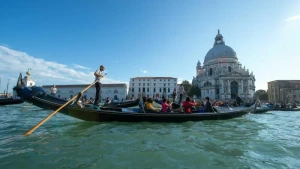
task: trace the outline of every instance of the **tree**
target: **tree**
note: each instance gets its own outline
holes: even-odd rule
[[[197,86],[192,86],[190,92],[188,94],[189,96],[193,96],[196,95],[194,96],[200,97],[201,95],[201,91],[199,87]]]
[[[264,101],[268,101],[268,95],[266,91],[264,90],[257,90],[254,94],[254,99],[258,99]]]
[[[192,86],[189,82],[190,81],[185,80],[183,81],[182,82],[184,88],[184,92],[185,90],[186,94],[189,94],[191,90]]]

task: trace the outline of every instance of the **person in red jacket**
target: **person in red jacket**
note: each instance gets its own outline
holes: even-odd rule
[[[188,97],[187,96],[186,101],[183,102],[182,106],[184,109],[185,113],[189,113],[187,114],[191,113],[191,108],[194,106],[196,106],[196,102],[195,101],[193,102],[192,103],[190,97]]]

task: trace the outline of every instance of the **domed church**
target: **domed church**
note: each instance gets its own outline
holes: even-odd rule
[[[199,60],[196,67],[196,77],[193,77],[192,85],[200,87],[201,93],[201,98],[203,99],[207,96],[214,100],[226,100],[235,99],[238,95],[242,98],[246,100],[251,99],[255,91],[255,77],[252,72],[249,74],[249,70],[242,66],[242,65],[238,60],[236,52],[230,47],[225,44],[223,37],[219,30],[217,36],[216,34],[214,45],[207,53],[204,60],[203,67]]]

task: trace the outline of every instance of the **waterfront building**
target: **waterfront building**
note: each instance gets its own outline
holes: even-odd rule
[[[274,103],[291,103],[291,104],[295,103],[299,104],[300,102],[300,80],[276,80],[274,81],[268,82],[268,96],[269,102]]]
[[[22,79],[22,82],[25,86],[30,87],[35,86],[35,80],[31,77],[30,70],[29,68],[27,72],[26,73],[26,77],[25,75]]]
[[[125,101],[128,91],[127,84],[123,83],[119,83],[121,84],[102,84],[101,91],[101,102],[102,102],[108,97],[112,98],[110,99],[112,100]],[[71,98],[90,85],[88,84],[75,84],[71,85],[56,85],[57,90],[56,97],[57,97],[65,99]],[[83,93],[83,97],[87,99],[94,98],[95,98],[95,96],[96,90],[94,85],[87,90]],[[49,94],[50,92],[50,88],[54,86],[52,85],[42,85],[43,89]]]
[[[129,89],[128,96],[131,98],[138,98],[139,94],[142,96],[145,96],[153,98],[162,98],[163,95],[167,98],[172,98],[172,94],[173,90],[177,88],[177,78],[169,77],[134,77],[136,78],[131,78],[129,84]]]
[[[230,47],[226,45],[222,35],[219,31],[215,38],[214,46],[207,52],[202,66],[199,60],[196,67],[196,77],[193,77],[192,85],[200,87],[201,93],[201,100],[208,96],[212,99],[220,99],[222,100],[235,99],[238,95],[242,98],[247,100],[252,98],[255,91],[255,77],[252,71],[250,74],[249,70],[242,66],[238,59],[236,52]]]

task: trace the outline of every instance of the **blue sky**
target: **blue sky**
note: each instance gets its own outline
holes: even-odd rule
[[[299,41],[300,37],[300,0],[271,0],[233,1],[169,0],[159,1],[154,0],[134,1],[116,0],[102,1],[90,0],[84,1],[72,0],[52,1],[0,1],[0,73],[1,81],[0,92],[4,89],[8,78],[13,84],[21,71],[23,75],[29,66],[38,85],[53,84],[67,84],[90,83],[94,80],[93,73],[101,64],[105,65],[108,74],[105,83],[128,82],[131,77],[142,76],[167,76],[176,77],[180,80],[191,80],[195,74],[195,67],[198,60],[202,63],[207,52],[212,47],[217,30],[220,29],[226,44],[232,47],[236,51],[239,61],[255,74],[257,89],[267,89],[267,82],[278,79],[299,79],[298,70],[300,59]]]

